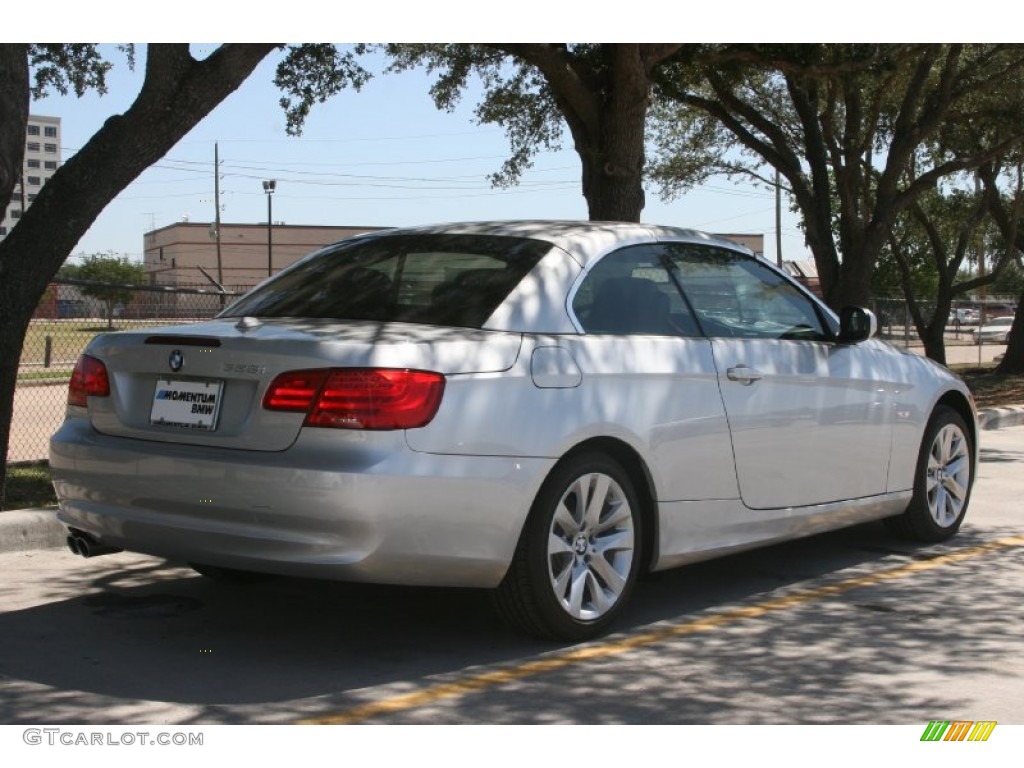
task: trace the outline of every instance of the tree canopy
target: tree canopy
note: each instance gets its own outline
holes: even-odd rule
[[[92,254],[71,269],[63,268],[60,273],[67,277],[88,282],[80,287],[83,294],[104,302],[108,326],[111,327],[117,305],[126,305],[131,301],[134,291],[128,286],[145,284],[146,274],[142,264],[109,254]]]
[[[733,44],[699,46],[658,75],[658,92],[682,112],[680,140],[661,152],[671,158],[673,145],[683,154],[697,130],[720,137],[722,129],[729,133],[728,146],[741,148],[750,154],[734,167],[754,175],[772,167],[780,172],[803,218],[808,245],[814,256],[826,299],[835,309],[848,304],[866,305],[870,292],[872,270],[898,216],[944,179],[991,162],[1024,143],[1024,110],[1020,110],[1020,76],[1024,68],[1024,46],[997,44]],[[664,159],[660,171],[663,180],[672,179]]]

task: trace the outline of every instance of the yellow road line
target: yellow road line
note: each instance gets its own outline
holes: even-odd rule
[[[738,608],[612,641],[588,646],[504,669],[473,675],[454,682],[439,684],[416,692],[392,697],[358,706],[336,713],[301,721],[300,724],[350,724],[365,721],[378,716],[414,709],[440,701],[495,687],[536,675],[559,670],[580,663],[614,656],[642,647],[791,608],[822,598],[904,577],[1024,544],[1024,536],[1003,539],[979,546],[814,588],[746,607]]]

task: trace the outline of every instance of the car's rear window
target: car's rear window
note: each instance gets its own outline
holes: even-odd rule
[[[249,293],[221,313],[222,317],[246,316],[393,321],[480,328],[510,292],[551,248],[550,243],[522,238],[472,235],[378,235],[344,242],[315,253]]]

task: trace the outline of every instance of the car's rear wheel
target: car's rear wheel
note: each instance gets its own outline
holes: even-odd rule
[[[917,464],[913,496],[908,508],[903,514],[888,521],[890,528],[902,537],[929,542],[942,541],[954,535],[960,528],[968,507],[974,472],[974,448],[970,433],[962,417],[954,409],[938,405],[925,431]]]
[[[518,629],[537,636],[565,640],[584,640],[600,634],[617,617],[632,591],[640,566],[642,527],[639,500],[629,475],[616,461],[602,454],[590,453],[570,457],[554,469],[537,496],[507,575],[495,593],[495,604],[504,619]]]

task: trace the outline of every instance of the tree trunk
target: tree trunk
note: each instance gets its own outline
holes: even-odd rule
[[[866,307],[870,306],[871,290],[871,279],[877,254],[871,257],[853,258],[845,259],[840,263],[835,282],[831,285],[823,285],[822,289],[825,300],[832,309],[838,312],[843,308],[849,306]]]
[[[584,171],[584,195],[587,200],[589,220],[611,220],[639,222],[645,201],[642,179],[645,161],[645,130],[652,85],[650,73],[640,45],[621,44],[614,47],[612,56],[613,68],[604,100],[598,111],[600,143],[595,154],[587,153],[590,174]]]
[[[27,47],[22,44],[0,44],[0,82],[5,83],[0,88],[0,211],[5,210],[22,172],[25,145],[24,141],[25,127],[29,112],[29,72],[27,62]]]
[[[0,210],[5,210],[22,170],[25,145],[25,129],[29,113],[29,85],[28,50],[25,44],[1,44],[0,49]],[[0,259],[0,446],[3,450],[4,462],[0,469],[0,511],[5,508],[6,457],[9,449],[10,425],[13,414],[13,398],[21,349],[31,311],[26,312],[19,304],[23,301],[18,287],[7,273],[4,262]],[[8,320],[9,313],[16,319]]]
[[[0,245],[0,443],[4,448],[4,465],[0,470],[0,505],[2,497],[18,363],[24,338],[32,315],[47,286],[68,255],[110,201],[147,168],[158,160],[245,80],[261,60],[276,46],[269,44],[226,44],[203,61],[195,61],[184,44],[149,45],[145,81],[137,99],[126,113],[109,118],[95,135],[51,177],[31,206]],[[15,64],[6,50],[0,53],[0,81]],[[6,105],[12,87],[8,81],[0,87],[0,100]],[[25,100],[28,94],[27,60],[22,59]],[[19,129],[19,142],[23,142],[24,121]]]
[[[948,315],[948,311],[945,315],[940,315],[937,309],[936,314],[928,325],[918,331],[924,346],[925,355],[930,359],[942,365],[946,365],[945,344],[945,319]]]
[[[1009,342],[1005,355],[995,371],[1000,374],[1015,375],[1024,374],[1024,293],[1019,299],[1014,321],[1011,327]]]
[[[506,45],[498,48],[533,65],[544,75],[572,135],[582,166],[582,191],[587,202],[589,219],[638,222],[646,202],[642,183],[645,158],[646,118],[651,96],[652,70],[678,49],[678,43],[669,45],[621,43],[604,45],[599,65],[575,58],[561,47],[544,44]]]
[[[620,165],[609,158],[609,154],[597,147],[580,155],[583,160],[582,187],[588,208],[588,218],[592,221],[616,221],[639,222],[645,203],[641,172],[642,156],[639,166]]]

